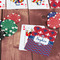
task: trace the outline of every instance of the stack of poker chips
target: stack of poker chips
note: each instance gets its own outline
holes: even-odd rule
[[[5,32],[1,30],[1,23],[2,21],[0,19],[0,40],[2,40],[5,36]]]
[[[19,4],[25,0],[9,0],[15,3],[17,5],[21,5]]]
[[[3,21],[0,20],[0,40],[1,40],[6,36],[7,37],[11,36],[17,32],[18,28],[18,26],[16,24],[21,21],[21,19],[20,15],[13,13],[12,13],[8,15],[3,19]]]

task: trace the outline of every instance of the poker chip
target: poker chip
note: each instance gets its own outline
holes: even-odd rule
[[[2,21],[1,26],[1,30],[4,31],[5,31],[6,35],[7,36],[11,36],[16,32],[17,32],[18,27],[17,26],[13,20],[7,20],[9,19]]]
[[[6,33],[5,32],[0,30],[0,40],[2,40],[5,36]]]
[[[7,17],[6,17],[2,20],[6,20],[7,19],[15,21],[15,23],[17,23],[21,21],[21,16],[15,13],[10,13],[12,14],[7,15]]]
[[[57,13],[58,12],[50,12],[47,17],[48,19],[55,16]]]
[[[60,13],[57,13],[55,16],[48,19],[47,22],[48,27],[55,29],[60,27]]]
[[[0,31],[1,29],[1,23],[2,21],[0,19]]]
[[[0,26],[1,24],[1,19],[0,21]]]
[[[1,22],[2,22],[0,19],[0,24],[1,26]]]

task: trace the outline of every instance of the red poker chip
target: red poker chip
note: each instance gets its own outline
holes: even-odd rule
[[[3,21],[7,19],[7,17],[5,17],[4,19],[3,17]]]
[[[6,20],[7,19],[15,21],[15,23],[17,23],[21,21],[21,16],[15,13],[10,13],[12,14],[7,15],[7,17],[6,17],[2,20]]]
[[[57,13],[55,16],[48,19],[47,22],[48,27],[55,29],[60,27],[60,13]]]

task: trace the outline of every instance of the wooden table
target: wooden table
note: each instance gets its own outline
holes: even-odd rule
[[[58,29],[55,30],[58,31],[58,34],[52,49],[51,53],[49,57],[39,55],[39,54],[34,53],[27,51],[28,52],[20,51],[19,50],[19,45],[20,37],[21,25],[24,24],[28,24],[39,25],[43,25],[47,27],[48,28],[46,23],[47,21],[47,14],[51,11],[53,11],[60,12],[60,10],[59,9],[55,9],[43,10],[31,10],[25,9],[27,10],[22,9],[24,10],[0,10],[0,19],[3,20],[3,18],[7,15],[11,13],[16,13],[21,15],[21,22],[17,24],[18,26],[18,30],[14,35],[10,37],[6,37],[2,40],[1,45],[1,60],[60,60],[60,30]],[[29,15],[28,13],[29,11]]]

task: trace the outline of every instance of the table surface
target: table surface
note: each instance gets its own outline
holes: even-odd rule
[[[18,30],[13,36],[9,37],[5,37],[1,42],[1,60],[60,60],[60,30],[58,29],[55,30],[58,31],[57,37],[54,44],[51,52],[49,57],[44,56],[34,53],[33,53],[29,51],[25,51],[27,52],[23,51],[19,51],[19,43],[20,39],[21,25],[24,24],[29,24],[33,25],[31,24],[36,25],[43,25],[47,27],[45,28],[48,28],[46,23],[47,21],[47,14],[52,11],[59,12],[60,12],[60,9],[51,9],[45,10],[47,9],[43,10],[31,10],[25,9],[22,9],[18,10],[0,10],[0,18],[2,21],[4,17],[11,13],[16,13],[21,15],[21,22],[20,22],[17,24],[18,28]]]

